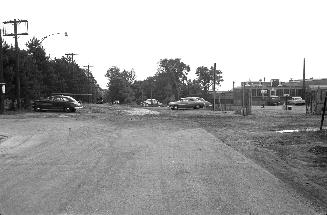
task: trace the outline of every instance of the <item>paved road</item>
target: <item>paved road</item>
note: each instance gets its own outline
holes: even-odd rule
[[[9,138],[0,144],[0,211],[1,215],[15,214],[161,214],[315,214],[308,203],[271,174],[221,142],[212,135],[195,126],[189,126],[182,122],[166,121],[131,121],[115,123],[103,120],[77,120],[73,118],[30,118],[26,119],[1,119],[0,134]]]

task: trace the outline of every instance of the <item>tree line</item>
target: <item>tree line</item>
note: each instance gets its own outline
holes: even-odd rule
[[[23,107],[28,108],[31,103],[30,101],[51,95],[53,93],[66,93],[79,94],[80,100],[88,100],[87,95],[81,96],[81,94],[93,94],[95,99],[99,94],[101,89],[94,78],[93,75],[70,59],[63,56],[61,59],[51,59],[46,54],[45,50],[42,45],[40,40],[34,37],[26,43],[26,49],[19,49],[19,65],[18,65],[20,77],[21,95]],[[15,65],[17,61],[14,47],[12,45],[8,45],[5,41],[2,41],[4,82],[6,83],[6,99],[11,101],[13,108],[16,98],[16,80]]]
[[[129,71],[127,70],[120,70],[118,67],[114,66],[108,69],[105,75],[108,79],[106,98],[109,102],[119,101],[121,103],[134,103],[139,104],[146,99],[150,98],[154,98],[166,104],[171,101],[177,100],[183,97],[192,96],[198,96],[211,101],[210,89],[212,88],[215,73],[216,77],[216,86],[219,86],[222,81],[222,73],[219,69],[215,72],[213,67],[200,66],[196,70],[196,79],[192,80],[187,78],[187,76],[190,71],[190,66],[184,63],[179,57],[175,59],[161,59],[159,63],[157,71],[154,76],[153,75],[142,81],[135,80],[135,74],[134,70]]]

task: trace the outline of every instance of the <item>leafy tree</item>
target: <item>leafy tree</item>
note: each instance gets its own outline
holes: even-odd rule
[[[159,66],[158,71],[156,74],[156,78],[160,83],[162,86],[163,84],[162,89],[164,89],[163,95],[164,93],[165,99],[163,100],[168,100],[168,101],[174,97],[175,98],[179,99],[181,95],[182,86],[186,84],[187,79],[187,75],[190,70],[190,66],[182,62],[180,58],[175,58],[177,59],[161,59],[159,63]]]
[[[207,98],[208,100],[209,96],[208,92],[211,87],[211,89],[213,88],[214,72],[214,68],[212,67],[211,66],[209,70],[208,68],[204,66],[201,66],[196,69],[197,80],[196,80],[200,85],[203,90],[202,95],[206,100]],[[220,70],[216,70],[216,76],[215,78],[216,82],[216,86],[220,86],[221,82],[223,81],[222,77],[222,73]]]
[[[198,78],[197,79],[203,90],[206,95],[209,89],[211,79],[212,81],[210,73],[208,68],[204,66],[201,66],[197,68],[195,74],[196,74]]]
[[[220,86],[221,84],[221,82],[223,82],[222,72],[221,70],[217,70],[216,68],[215,77],[216,86]],[[212,65],[210,68],[210,76],[213,83],[214,77],[214,68]]]
[[[132,85],[135,80],[135,74],[134,70],[129,71],[125,70],[124,69],[121,73],[119,68],[114,66],[107,70],[107,72],[105,76],[108,78],[108,92],[107,97],[109,101],[113,102],[118,99],[121,103],[130,103],[134,101],[135,101],[134,90],[133,92]]]

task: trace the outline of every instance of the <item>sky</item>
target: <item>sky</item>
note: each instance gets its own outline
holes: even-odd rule
[[[323,0],[196,0],[97,0],[90,1],[80,0],[58,0],[54,1],[38,0],[11,0],[1,2],[0,27],[10,31],[10,26],[2,24],[5,20],[24,19],[29,22],[28,36],[19,36],[19,47],[26,50],[25,43],[33,37],[40,39],[54,33],[60,33],[47,38],[41,43],[51,58],[60,58],[67,53],[77,53],[74,59],[81,67],[91,65],[90,70],[101,87],[105,89],[108,81],[105,77],[106,71],[113,66],[129,70],[134,69],[137,80],[143,80],[156,73],[160,59],[169,58],[179,58],[191,67],[189,79],[196,79],[195,71],[197,67],[204,66],[211,67],[215,62],[218,69],[222,71],[224,80],[219,90],[232,90],[234,80],[237,87],[244,81],[252,81],[278,79],[285,81],[302,78],[303,64],[303,59],[306,58],[306,78],[327,78],[327,2]],[[7,43],[13,44],[15,39],[8,37],[3,37]],[[25,25],[20,25],[19,32],[25,31]],[[64,32],[68,32],[68,37],[64,37]]]

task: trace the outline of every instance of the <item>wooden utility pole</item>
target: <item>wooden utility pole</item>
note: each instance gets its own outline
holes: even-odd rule
[[[66,54],[67,58],[68,56],[71,61],[72,64],[74,61],[74,56],[79,54],[73,53],[66,53],[65,56]]]
[[[83,66],[87,68],[87,74],[89,85],[89,91],[90,95],[89,99],[89,103],[91,103],[91,101],[93,101],[92,86],[90,78],[91,78],[90,67],[94,67],[93,66],[87,65],[88,66]]]
[[[21,110],[20,87],[20,81],[19,62],[19,56],[18,39],[18,35],[28,35],[28,33],[27,32],[23,33],[18,33],[17,28],[17,24],[24,23],[28,26],[28,21],[26,20],[18,20],[14,19],[14,20],[3,22],[5,24],[13,24],[14,26],[14,33],[8,34],[5,33],[4,36],[13,36],[15,39],[15,43],[16,61],[15,65],[16,83],[16,91],[17,109],[20,110]]]
[[[216,103],[216,87],[215,89],[216,83],[216,63],[214,63],[213,74],[213,111],[215,111]]]
[[[3,61],[2,44],[2,33],[0,28],[0,114],[3,114],[4,112],[4,93],[2,89],[4,89],[5,83],[4,83],[3,66]]]
[[[326,92],[325,101],[324,99],[324,104],[322,113],[322,117],[321,121],[320,130],[322,130],[323,126],[324,118],[326,110],[327,97],[327,93]]]
[[[305,59],[304,57],[303,68],[303,85],[302,92],[303,90],[302,98],[306,100],[306,93],[305,78]]]
[[[72,68],[71,70],[73,78],[73,83],[77,82],[76,81],[76,79],[74,71],[74,64],[73,66],[74,60],[74,56],[79,54],[73,53],[67,53],[64,55],[66,55],[68,59],[70,59],[71,66]]]

